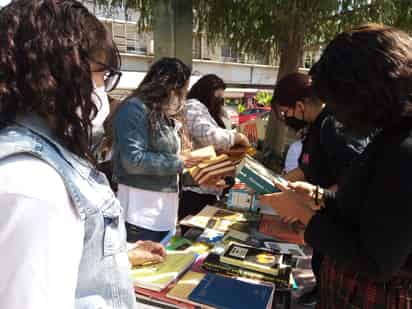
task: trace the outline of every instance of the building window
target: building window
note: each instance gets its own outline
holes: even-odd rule
[[[238,55],[236,53],[230,46],[226,45],[222,45],[221,48],[221,55],[223,59],[223,61],[231,61],[236,62],[237,58]]]

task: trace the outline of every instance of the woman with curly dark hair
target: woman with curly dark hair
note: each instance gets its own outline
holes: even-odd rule
[[[119,185],[118,190],[118,196],[125,210],[127,235],[128,241],[147,240],[161,241],[176,227],[178,207],[178,176],[185,166],[190,166],[198,161],[180,153],[179,123],[176,118],[183,106],[191,73],[190,69],[180,60],[173,58],[164,58],[154,63],[139,86],[119,108],[114,119],[114,141],[113,156],[115,171]]]
[[[116,48],[104,26],[79,2],[71,0],[17,0],[0,10],[0,236],[0,271],[4,284],[0,289],[0,308],[51,308],[135,308],[135,300],[132,283],[129,277],[129,265],[121,207],[110,188],[105,177],[95,169],[95,161],[91,152],[92,140],[100,131],[108,111],[107,92],[114,88],[119,79],[120,58]],[[152,259],[161,260],[164,256],[164,248],[151,242],[138,244],[138,248],[129,252],[129,259],[132,264],[140,264]]]
[[[327,103],[334,114],[345,126],[351,135],[364,136],[373,135],[372,141],[358,158],[354,160],[341,181],[336,195],[307,183],[291,183],[287,188],[281,185],[283,192],[264,197],[263,201],[277,210],[281,215],[295,217],[306,225],[304,236],[307,243],[325,255],[321,271],[319,308],[410,308],[412,304],[412,217],[412,107],[412,38],[402,31],[386,26],[370,24],[340,34],[328,45],[320,59],[310,71],[316,94]],[[324,208],[323,212],[313,212],[318,207]]]

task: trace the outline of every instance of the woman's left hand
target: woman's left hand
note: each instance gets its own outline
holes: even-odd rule
[[[280,217],[292,218],[296,218],[306,226],[314,214],[315,213],[308,204],[308,202],[302,194],[293,190],[287,186],[283,185],[282,183],[276,182],[275,184],[282,192],[270,194],[262,195],[260,198],[260,203],[270,206],[279,213]]]

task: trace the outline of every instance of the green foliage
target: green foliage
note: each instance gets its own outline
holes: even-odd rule
[[[258,91],[255,96],[255,100],[260,104],[264,105],[265,106],[270,106],[271,101],[272,99],[272,95],[270,92],[266,91]]]
[[[278,56],[283,45],[290,40],[292,35],[291,29],[298,29],[303,35],[305,47],[316,46],[329,41],[337,33],[352,26],[367,22],[374,22],[383,23],[395,26],[410,32],[412,31],[412,0],[193,0],[193,6],[195,22],[195,30],[205,33],[210,43],[214,43],[219,40],[223,40],[239,53],[245,52],[254,55],[259,54],[271,60]],[[157,2],[167,0],[95,0],[98,4],[107,6],[124,5],[126,9],[137,9],[141,12],[138,24],[139,30],[146,31],[150,29],[153,23],[154,10]],[[169,0],[173,1],[186,1],[188,0]]]
[[[199,30],[203,30],[211,42],[223,39],[239,52],[245,52],[254,54],[258,51],[266,56],[273,57],[277,56],[283,43],[288,42],[292,34],[290,29],[297,28],[303,32],[305,46],[315,46],[327,42],[337,33],[349,27],[367,22],[377,22],[396,26],[408,31],[412,31],[412,0],[243,0],[194,0],[194,5],[196,21]]]

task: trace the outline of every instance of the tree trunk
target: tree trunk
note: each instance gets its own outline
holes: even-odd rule
[[[280,47],[280,60],[277,78],[277,80],[290,73],[297,72],[301,64],[304,50],[304,41],[305,29],[300,17],[296,16],[295,18],[295,22],[292,22],[288,30],[288,35],[286,40]],[[276,118],[274,113],[272,113],[269,120],[267,128],[263,150],[264,163],[268,166],[279,172],[282,168],[283,155],[285,146],[285,142],[288,130],[284,123]]]

